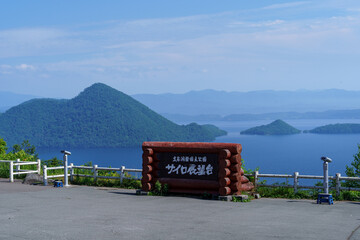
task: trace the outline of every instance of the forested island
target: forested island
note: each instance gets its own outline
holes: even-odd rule
[[[339,124],[331,124],[319,127],[317,127],[311,130],[307,130],[303,132],[305,133],[309,133],[326,134],[359,134],[360,132],[360,124],[353,124],[347,123],[341,124],[337,123]]]
[[[115,147],[138,146],[144,141],[212,141],[218,136],[224,135],[227,133],[212,125],[200,125],[193,123],[186,125],[178,125],[163,117],[129,96],[104,84],[98,83],[87,88],[76,97],[69,100],[43,99],[33,99],[12,108],[0,115],[0,138],[4,138],[9,144],[15,144],[26,139],[38,147]]]
[[[255,127],[242,131],[241,134],[254,135],[283,135],[298,134],[302,132],[283,121],[279,119],[280,120],[276,120],[269,124]]]

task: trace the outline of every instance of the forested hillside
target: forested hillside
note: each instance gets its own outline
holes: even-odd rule
[[[285,122],[281,120],[277,120],[269,124],[255,127],[246,130],[241,132],[241,134],[258,135],[285,135],[296,134],[301,133],[301,131],[293,127]]]
[[[10,109],[0,116],[0,137],[4,138],[9,144],[20,142],[25,139],[29,140],[33,144],[39,147],[63,147],[67,146],[86,147],[109,147],[138,146],[144,141],[213,141],[215,137],[226,133],[215,127],[205,127],[195,124],[180,126],[168,120],[127,95],[104,84],[98,83],[86,89],[76,97],[70,100],[38,99],[31,100]]]
[[[360,124],[353,124],[347,123],[341,124],[337,123],[339,124],[331,124],[323,126],[318,127],[308,131],[304,131],[304,132],[308,133],[327,134],[359,134],[360,132]]]

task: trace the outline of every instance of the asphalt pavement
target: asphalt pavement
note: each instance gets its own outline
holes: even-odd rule
[[[323,204],[319,205],[313,200],[298,200],[262,198],[243,203],[207,200],[191,197],[169,196],[165,197],[153,196],[139,196],[135,194],[135,190],[130,190],[110,188],[99,188],[83,186],[73,186],[65,188],[56,188],[49,186],[36,186],[0,181],[0,239],[103,239],[250,239],[337,239],[360,239],[360,202],[337,202],[333,205]]]

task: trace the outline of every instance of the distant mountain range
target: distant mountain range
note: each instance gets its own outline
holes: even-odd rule
[[[137,94],[132,96],[137,100],[165,116],[172,118],[171,116],[200,118],[198,116],[205,115],[215,117],[222,117],[235,114],[241,114],[243,118],[247,117],[253,120],[255,117],[266,118],[270,116],[266,115],[258,115],[254,116],[253,114],[258,114],[277,113],[276,118],[284,118],[278,114],[298,115],[296,117],[310,117],[301,114],[305,112],[322,112],[330,110],[345,110],[360,109],[360,91],[348,91],[344,90],[330,89],[331,90],[308,91],[309,90],[289,91],[270,91],[232,92],[219,91],[213,90],[193,91],[182,94]],[[331,115],[331,111],[324,114]],[[316,113],[310,113],[311,116]]]
[[[332,110],[321,112],[307,112],[303,113],[293,112],[280,112],[274,113],[252,114],[233,114],[224,116],[213,114],[192,115],[172,114],[161,114],[166,118],[175,122],[189,122],[224,121],[241,121],[264,120],[287,119],[287,120],[294,119],[360,119],[360,109],[355,109],[351,110]]]
[[[352,110],[332,110],[321,112],[307,112],[303,113],[293,112],[281,112],[275,113],[253,114],[233,114],[220,118],[224,121],[230,121],[253,120],[264,120],[268,119],[270,120],[282,118],[281,119],[360,119],[360,109],[354,109]]]
[[[268,120],[283,119],[360,119],[360,91],[333,90],[310,91],[306,90],[296,91],[269,91],[235,92],[228,92],[212,90],[193,91],[183,94],[137,94],[132,96],[140,102],[157,112],[168,119],[175,122],[228,121]],[[34,98],[36,96],[16,94],[5,92],[0,92],[0,112],[3,112],[11,106],[17,105],[24,101]]]
[[[10,145],[21,142],[25,139],[38,147],[115,147],[138,146],[144,141],[212,141],[217,136],[227,134],[213,125],[200,126],[194,123],[187,125],[178,125],[168,120],[129,96],[104,84],[98,83],[87,88],[76,97],[69,100],[45,99],[33,99],[12,108],[0,115],[0,136]]]

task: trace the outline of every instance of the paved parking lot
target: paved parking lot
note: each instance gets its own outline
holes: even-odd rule
[[[313,200],[261,199],[246,203],[226,202],[185,197],[167,197],[139,196],[135,195],[135,190],[100,188],[81,186],[75,186],[67,188],[58,188],[26,185],[19,183],[0,182],[0,239],[233,239],[360,239],[360,202],[337,202],[333,205],[317,205]]]

